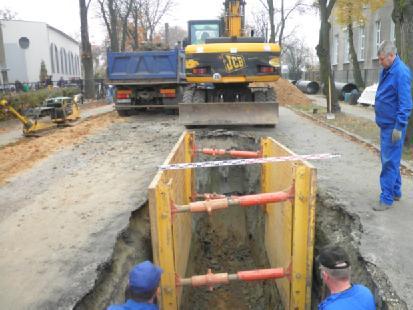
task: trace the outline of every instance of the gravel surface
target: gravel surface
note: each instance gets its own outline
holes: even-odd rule
[[[141,206],[146,199],[146,190],[153,176],[182,132],[182,128],[176,124],[176,117],[167,117],[163,115],[138,115],[113,124],[106,129],[54,154],[36,165],[31,169],[9,180],[8,184],[0,187],[0,247],[2,251],[0,258],[0,309],[69,309],[93,287],[97,274],[97,267],[108,260],[112,253],[117,234],[127,227],[131,212]]]
[[[97,267],[111,256],[118,233],[128,226],[130,213],[141,206],[146,199],[146,191],[158,165],[162,163],[184,129],[177,125],[177,117],[154,114],[137,115],[117,122],[83,140],[54,153],[31,168],[10,179],[7,184],[0,187],[0,245],[2,252],[0,259],[0,309],[69,309],[86,293],[92,288],[97,276]],[[256,128],[253,133],[258,136],[271,136],[300,154],[329,152],[343,154],[341,159],[313,163],[318,169],[318,183],[320,190],[329,194],[348,212],[360,219],[363,231],[360,238],[360,251],[364,259],[384,271],[400,296],[413,308],[413,272],[410,268],[413,230],[410,220],[413,216],[413,180],[404,178],[404,198],[392,209],[379,214],[371,210],[372,206],[378,203],[380,163],[378,156],[363,147],[307,120],[287,109],[280,108],[280,124],[274,129]]]

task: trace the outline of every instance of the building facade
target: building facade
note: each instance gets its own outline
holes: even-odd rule
[[[374,12],[367,8],[364,8],[364,14],[367,18],[364,24],[353,24],[354,39],[354,43],[363,79],[367,87],[368,86],[378,82],[380,67],[377,56],[377,51],[379,46],[382,41],[387,40],[395,41],[395,26],[392,20],[393,0],[388,0],[381,8]],[[354,83],[353,72],[353,67],[351,63],[351,59],[349,53],[349,47],[348,32],[345,26],[337,24],[334,16],[331,20],[332,27],[330,33],[331,61],[335,79],[337,82]]]
[[[39,81],[41,62],[44,61],[49,76],[55,81],[62,79],[67,80],[74,78],[80,78],[81,74],[80,53],[80,46],[78,42],[63,32],[43,22],[38,22],[14,20],[0,21],[3,41],[1,42],[4,52],[4,63],[2,66],[2,83],[13,83],[17,81],[24,83],[35,83]]]

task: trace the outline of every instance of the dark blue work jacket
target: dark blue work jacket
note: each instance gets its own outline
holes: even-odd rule
[[[130,300],[129,298],[125,304],[117,305],[113,305],[108,307],[107,310],[158,310],[159,308],[157,305],[153,304],[143,303],[139,303],[133,300]]]
[[[401,130],[407,127],[408,122],[412,107],[411,86],[411,71],[401,60],[398,55],[390,68],[382,70],[380,74],[380,80],[377,91],[375,101],[376,122],[380,128],[393,128]]]
[[[349,289],[343,292],[339,293],[333,294],[326,299],[319,305],[318,309],[321,310],[375,310],[376,308],[373,295],[368,288],[362,285],[355,284]]]

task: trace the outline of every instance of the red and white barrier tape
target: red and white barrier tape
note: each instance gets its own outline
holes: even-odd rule
[[[243,165],[260,164],[280,162],[294,161],[313,160],[325,160],[329,159],[338,158],[342,156],[339,154],[315,154],[311,155],[299,155],[280,157],[255,158],[247,159],[221,160],[223,161],[211,161],[191,163],[181,163],[166,165],[160,165],[158,169],[162,171],[167,170],[178,170],[187,169],[204,168],[215,167],[234,166]]]

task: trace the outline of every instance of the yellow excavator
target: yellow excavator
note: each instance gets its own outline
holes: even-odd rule
[[[0,100],[0,107],[11,114],[23,124],[23,136],[34,136],[41,132],[60,126],[65,126],[70,122],[77,121],[80,117],[80,112],[78,102],[70,97],[56,97],[47,99],[43,104],[43,106],[33,109],[30,113],[30,117],[26,115],[23,115],[16,110],[8,101],[4,99]],[[45,115],[50,116],[50,121],[40,121],[40,118]]]
[[[183,101],[179,106],[180,123],[188,127],[216,125],[258,125],[275,126],[278,121],[278,105],[275,92],[271,84],[279,79],[281,70],[280,57],[281,50],[279,45],[266,43],[264,38],[245,36],[245,0],[224,0],[225,10],[222,20],[197,20],[188,22],[188,44],[185,49],[186,63],[186,76],[188,84],[185,90]]]

